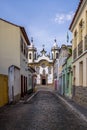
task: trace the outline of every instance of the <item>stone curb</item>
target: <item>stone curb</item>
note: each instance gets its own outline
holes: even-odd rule
[[[75,113],[76,116],[80,119],[85,120],[83,121],[87,122],[87,117],[83,114],[77,109],[72,105],[65,100],[65,99],[60,96],[56,94],[55,94],[67,107],[68,105],[68,107],[71,111]]]
[[[39,91],[36,92],[25,101],[25,103],[29,102],[38,92]]]

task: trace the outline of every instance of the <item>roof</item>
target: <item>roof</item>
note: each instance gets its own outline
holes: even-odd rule
[[[69,28],[71,31],[71,28],[75,19],[75,17],[76,17],[81,5],[83,1],[84,0],[80,0],[79,4],[76,11],[72,21]]]
[[[19,27],[22,33],[25,38],[26,41],[29,46],[30,44],[30,42],[26,32],[25,28],[21,26],[15,24],[5,20],[1,18],[0,19],[1,20],[10,24],[14,26]]]

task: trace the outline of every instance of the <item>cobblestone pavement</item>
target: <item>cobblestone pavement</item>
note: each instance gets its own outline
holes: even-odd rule
[[[39,91],[29,102],[25,103],[26,104],[21,103],[14,105],[9,106],[1,110],[0,111],[0,130],[87,130],[87,124],[84,122],[78,119],[77,118],[74,114],[70,112],[62,102],[55,96],[51,92],[47,91]]]

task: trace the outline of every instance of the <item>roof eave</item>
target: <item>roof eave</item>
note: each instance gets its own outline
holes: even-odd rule
[[[79,4],[76,11],[71,23],[69,27],[69,30],[72,30],[72,27],[74,22],[79,10],[81,5],[83,1],[84,0],[80,0]]]
[[[30,42],[26,32],[24,27],[19,26],[23,35],[24,36],[28,46],[29,44],[30,46]]]

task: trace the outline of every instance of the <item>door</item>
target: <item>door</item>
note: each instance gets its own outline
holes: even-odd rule
[[[25,96],[24,95],[23,90],[23,75],[21,75],[21,97]]]
[[[42,79],[42,85],[46,85],[46,79]]]

